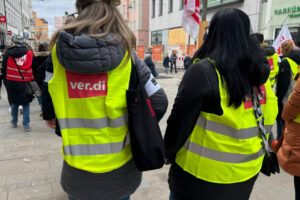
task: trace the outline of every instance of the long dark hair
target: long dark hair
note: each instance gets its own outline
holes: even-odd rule
[[[247,15],[242,11],[238,9],[229,8],[227,9],[223,9],[217,12],[212,19],[209,28],[209,32],[205,41],[202,47],[198,49],[193,58],[193,60],[197,58],[201,59],[210,58],[216,62],[216,66],[221,75],[223,84],[226,81],[227,90],[230,97],[229,102],[229,106],[239,107],[247,96],[251,96],[253,86],[259,87],[262,83],[261,77],[265,77],[266,70],[264,65],[265,59],[260,48],[250,36],[250,21]]]

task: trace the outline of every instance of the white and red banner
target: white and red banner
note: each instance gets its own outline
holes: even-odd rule
[[[200,14],[200,0],[185,0],[184,11],[183,10],[182,21],[182,26],[189,35],[195,40],[197,40],[199,33]]]
[[[291,41],[293,40],[287,25],[283,25],[283,26],[279,34],[273,44],[273,46],[279,55],[280,53],[281,55],[281,44],[285,42],[286,41]]]

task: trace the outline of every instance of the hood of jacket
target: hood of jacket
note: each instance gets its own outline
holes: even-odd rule
[[[13,47],[12,47],[7,50],[7,54],[12,57],[15,58],[19,58],[24,56],[28,51],[28,49],[24,46],[15,46]]]
[[[300,64],[300,50],[292,50],[290,53],[283,57],[287,57],[291,59],[297,63],[299,66]]]
[[[56,51],[58,60],[60,63],[66,70],[77,73],[88,74],[102,73],[110,71],[114,69],[119,66],[125,55],[125,51],[121,43],[115,44],[117,43],[107,42],[113,38],[111,34],[102,39],[94,38],[86,35],[74,36],[63,31],[58,34],[59,36],[56,45]]]
[[[268,47],[263,47],[264,56],[271,56],[276,52],[274,47],[272,46],[266,46]]]

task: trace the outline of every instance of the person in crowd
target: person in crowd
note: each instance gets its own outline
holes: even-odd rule
[[[4,80],[2,72],[3,70],[3,62],[4,56],[9,48],[13,46],[12,45],[6,44],[2,52],[2,56],[1,57],[2,61],[1,65],[0,78],[0,82],[2,82],[6,89],[7,91],[6,85],[5,78]],[[10,106],[8,110],[10,113],[11,111],[11,104],[9,99],[8,97],[8,101]]]
[[[35,53],[35,60],[33,69],[33,73],[35,78],[35,80],[40,88],[42,88],[44,79],[45,79],[45,75],[47,63],[47,59],[49,55],[48,47],[48,43],[40,43],[38,47],[38,52]],[[40,95],[37,99],[40,106],[42,109],[42,98]],[[42,111],[40,115],[42,116]]]
[[[252,98],[259,95],[261,107],[264,113],[264,120],[267,133],[269,133],[277,115],[277,104],[276,97],[268,80],[270,69],[260,48],[250,36],[250,19],[242,10],[231,8],[219,10],[211,20],[207,37],[202,47],[197,50],[192,60],[197,61],[188,68],[179,87],[177,96],[170,116],[167,122],[167,126],[164,140],[165,140],[167,163],[171,163],[169,174],[170,200],[188,200],[199,199],[230,200],[234,199],[243,200],[248,200],[256,180],[261,169],[265,153],[263,149],[263,140],[257,130],[257,120],[253,113]],[[256,90],[258,94],[254,94],[254,88],[261,88]]]
[[[278,102],[279,112],[277,119],[277,139],[279,139],[281,135],[283,130],[284,122],[281,118],[282,111],[284,106],[290,95],[294,89],[295,83],[296,78],[295,80],[296,75],[299,70],[298,66],[300,65],[300,50],[298,49],[294,49],[294,45],[293,41],[285,41],[281,46],[281,52],[283,56],[282,58],[282,62],[280,63],[278,76],[276,94],[278,98]]]
[[[269,79],[271,83],[271,87],[272,87],[274,92],[275,92],[277,80],[278,75],[279,71],[279,64],[281,61],[281,60],[274,47],[269,45],[268,43],[261,43],[260,46],[262,47],[264,54],[267,59],[270,66],[270,74]]]
[[[185,56],[184,61],[184,67],[186,71],[191,64],[192,64],[191,61],[191,57],[189,56]]]
[[[170,58],[171,64],[171,68],[170,70],[171,74],[174,66],[174,70],[176,74],[177,72],[177,68],[176,64],[177,58],[176,52],[174,49],[173,51]]]
[[[28,50],[25,45],[23,36],[17,36],[14,40],[15,46],[8,49],[4,56],[3,61],[3,66],[2,70],[3,78],[5,81],[6,89],[7,87],[8,98],[11,104],[11,114],[12,118],[11,123],[12,127],[17,128],[18,116],[18,109],[21,104],[23,108],[23,121],[22,123],[25,131],[28,132],[30,131],[30,103],[32,100],[32,96],[27,96],[25,92],[25,82],[29,82],[34,80],[32,69],[33,59],[33,52]]]
[[[163,65],[165,69],[165,73],[168,74],[169,68],[169,63],[171,62],[169,57],[167,53],[164,59],[163,64]]]
[[[158,119],[162,118],[167,108],[168,101],[165,92],[155,80],[147,66],[134,53],[136,39],[133,33],[127,25],[119,11],[120,0],[76,0],[76,8],[78,15],[75,21],[63,27],[55,33],[51,41],[53,69],[47,69],[45,81],[47,82],[43,91],[50,91],[42,94],[51,97],[53,110],[43,113],[48,127],[57,129],[56,120],[59,125],[59,133],[62,137],[63,145],[63,154],[64,160],[61,179],[61,185],[68,195],[70,200],[80,200],[84,199],[93,200],[127,200],[140,184],[142,175],[133,162],[128,134],[126,95],[133,70],[131,59],[135,64],[137,69],[141,75],[142,85],[145,89],[151,101],[151,105]],[[51,102],[44,101],[48,98],[43,98],[43,112],[44,106],[50,108]]]
[[[279,70],[279,64],[281,61],[281,60],[274,47],[270,46],[268,43],[264,43],[264,35],[261,33],[253,33],[255,34],[251,34],[251,37],[259,44],[262,49],[264,53],[264,55],[267,59],[268,62],[270,66],[270,74],[269,79],[274,92],[275,92],[276,88],[275,85],[276,87],[277,78]]]
[[[300,200],[300,141],[300,79],[298,73],[298,80],[295,86],[294,92],[292,94],[290,98],[285,105],[282,114],[282,118],[285,122],[285,127],[282,145],[277,153],[280,166],[284,170],[293,176],[294,176],[295,196],[295,200]]]
[[[148,67],[151,71],[152,75],[156,78],[158,75],[158,73],[157,73],[155,65],[151,57],[151,55],[147,55],[144,59],[144,62]]]

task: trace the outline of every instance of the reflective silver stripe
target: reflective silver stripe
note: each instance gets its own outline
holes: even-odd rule
[[[210,120],[205,119],[205,118],[201,116],[198,118],[197,125],[209,131],[210,131],[224,135],[237,139],[249,139],[257,136],[259,133],[258,126],[244,129],[235,129],[229,126]],[[272,125],[265,125],[266,131],[269,134],[272,128]]]
[[[272,81],[276,79],[276,77],[270,77],[270,81]]]
[[[97,155],[103,155],[117,153],[121,152],[130,142],[129,132],[128,134],[127,132],[127,136],[126,136],[124,141],[123,142],[111,143],[102,144],[82,145],[74,145],[64,146],[63,149],[64,155],[80,156]]]
[[[8,74],[5,76],[9,77],[22,79],[22,77],[20,76],[8,75]],[[32,79],[34,77],[24,77],[24,79]]]
[[[61,130],[69,128],[69,129],[74,128],[83,128],[100,129],[108,127],[113,128],[117,128],[126,125],[127,121],[127,114],[115,119],[111,119],[107,117],[103,118],[95,119],[72,118],[70,118],[58,119],[58,120],[60,127]]]
[[[248,155],[246,154],[242,154],[232,153],[222,152],[208,148],[202,146],[189,141],[187,141],[184,146],[187,150],[198,155],[212,160],[228,163],[235,163],[235,164],[247,162],[258,159],[259,157],[263,156],[265,152],[264,151],[263,147],[256,153]]]
[[[45,80],[44,81],[48,83],[53,77],[53,73],[46,71],[45,78]]]
[[[20,71],[17,69],[9,67],[6,68],[8,69],[16,71]],[[30,73],[32,73],[32,69],[31,71],[20,70],[21,72]]]

